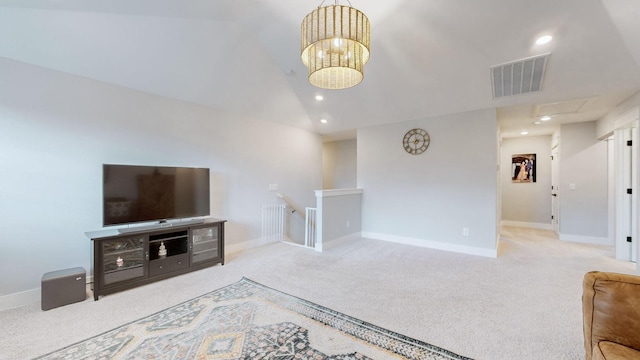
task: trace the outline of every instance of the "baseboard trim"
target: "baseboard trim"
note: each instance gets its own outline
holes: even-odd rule
[[[225,244],[224,249],[225,247],[225,254],[230,254],[247,250],[261,247],[269,244],[274,243],[280,242],[280,240],[278,239],[270,241],[267,241],[261,238],[256,238],[258,239],[248,240],[240,243],[234,244]],[[287,240],[287,238],[284,239]]]
[[[41,288],[36,288],[34,289],[28,290],[3,296],[0,296],[0,311],[11,309],[24,306],[41,301]],[[93,275],[86,275],[86,281],[87,291],[92,292]]]
[[[416,246],[465,254],[479,256],[494,258],[497,258],[497,249],[488,249],[456,244],[446,243],[415,238],[397,236],[393,235],[368,232],[362,232],[362,237],[366,238]]]
[[[553,230],[552,225],[553,224],[541,223],[522,222],[516,221],[502,220],[501,223],[502,226],[518,227],[527,228],[538,229],[549,230]]]
[[[581,235],[565,234],[559,233],[559,240],[569,242],[581,243],[588,244],[597,245],[614,246],[614,243],[609,239],[605,237],[594,237]]]
[[[2,296],[0,298],[0,311],[6,310],[23,306],[33,303],[41,301],[41,289],[39,288],[29,290]]]
[[[324,242],[321,244],[317,243],[315,249],[320,252],[335,247],[351,240],[361,238],[363,233],[359,232],[355,232],[355,233],[350,234]]]

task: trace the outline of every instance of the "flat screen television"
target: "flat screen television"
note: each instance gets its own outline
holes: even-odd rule
[[[103,225],[106,226],[199,217],[210,215],[210,192],[209,169],[205,168],[103,164]]]

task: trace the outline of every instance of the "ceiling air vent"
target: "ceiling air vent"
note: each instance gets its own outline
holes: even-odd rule
[[[490,67],[493,92],[493,97],[498,98],[532,92],[541,90],[547,62],[550,53],[532,57]]]

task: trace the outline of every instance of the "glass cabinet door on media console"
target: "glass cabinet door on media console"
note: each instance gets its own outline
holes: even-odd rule
[[[126,238],[107,240],[100,242],[102,257],[102,276],[103,274],[102,284],[107,285],[146,276],[146,235],[139,235]]]
[[[215,224],[211,225],[191,228],[192,254],[192,264],[210,261],[219,261],[222,257],[221,253],[222,249],[220,242],[222,237],[221,230],[222,229],[221,224]]]

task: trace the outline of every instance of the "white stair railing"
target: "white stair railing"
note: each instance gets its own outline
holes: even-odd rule
[[[317,208],[311,208],[307,207],[305,210],[305,247],[315,248],[317,236],[316,218],[317,214]]]
[[[261,239],[263,243],[281,241],[285,241],[285,224],[288,204],[280,204],[278,205],[265,205],[261,206],[262,224],[262,232]],[[310,248],[315,249],[317,240],[317,209],[307,207],[305,210],[305,241],[304,246]]]
[[[284,241],[285,225],[285,211],[286,205],[264,205],[261,207],[262,217],[262,241],[267,242]]]

